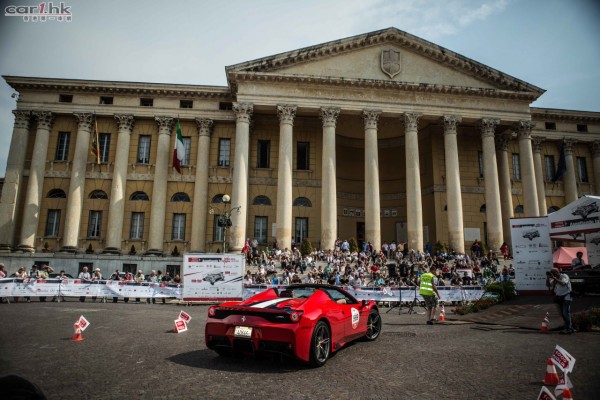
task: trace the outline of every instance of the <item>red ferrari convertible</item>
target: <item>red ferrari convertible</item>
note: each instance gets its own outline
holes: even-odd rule
[[[381,333],[381,319],[375,302],[368,300],[359,301],[341,288],[329,285],[313,284],[290,285],[280,293],[276,288],[269,289],[241,302],[228,302],[209,308],[205,334],[206,346],[221,355],[240,354],[252,354],[256,352],[274,352],[294,357],[317,367],[325,364],[331,353],[336,351],[349,342],[359,338],[364,338],[370,341],[375,340]]]

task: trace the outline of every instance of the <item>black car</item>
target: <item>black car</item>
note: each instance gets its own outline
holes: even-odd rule
[[[203,279],[203,280],[208,282],[212,285],[213,285],[218,281],[224,280],[224,273],[222,272],[217,273],[207,274]]]

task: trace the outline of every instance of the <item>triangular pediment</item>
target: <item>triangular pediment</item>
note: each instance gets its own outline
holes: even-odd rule
[[[230,66],[226,68],[230,84],[234,86],[237,80],[247,78],[254,79],[258,76],[271,77],[300,77],[327,82],[343,80],[373,85],[373,83],[405,85],[421,85],[434,88],[462,88],[471,90],[509,92],[529,97],[533,100],[541,95],[544,90],[427,41],[394,28],[384,30],[330,42]]]

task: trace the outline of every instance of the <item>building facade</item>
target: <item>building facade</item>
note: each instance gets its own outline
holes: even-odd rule
[[[543,216],[586,194],[600,194],[600,113],[529,107],[544,90],[395,28],[391,28],[226,67],[227,87],[4,76],[5,80],[19,95],[0,207],[0,251],[16,254],[38,252],[93,253],[95,257],[170,255],[191,251],[212,252],[241,250],[247,238],[288,249],[307,238],[316,248],[331,249],[337,237],[369,241],[378,249],[383,242],[403,241],[412,249],[423,249],[427,242],[440,242],[461,253],[476,239],[481,239],[493,250],[510,241],[509,218],[517,216]],[[171,167],[177,129],[181,130],[185,151],[180,174]]]

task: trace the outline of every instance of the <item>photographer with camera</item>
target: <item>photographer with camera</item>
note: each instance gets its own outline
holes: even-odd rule
[[[572,298],[571,291],[572,291],[570,279],[566,274],[561,274],[557,268],[552,268],[551,271],[546,272],[547,279],[546,280],[546,286],[555,293],[554,301],[558,306],[562,317],[565,323],[565,329],[559,333],[563,334],[570,334],[574,333],[571,316],[571,308]]]

